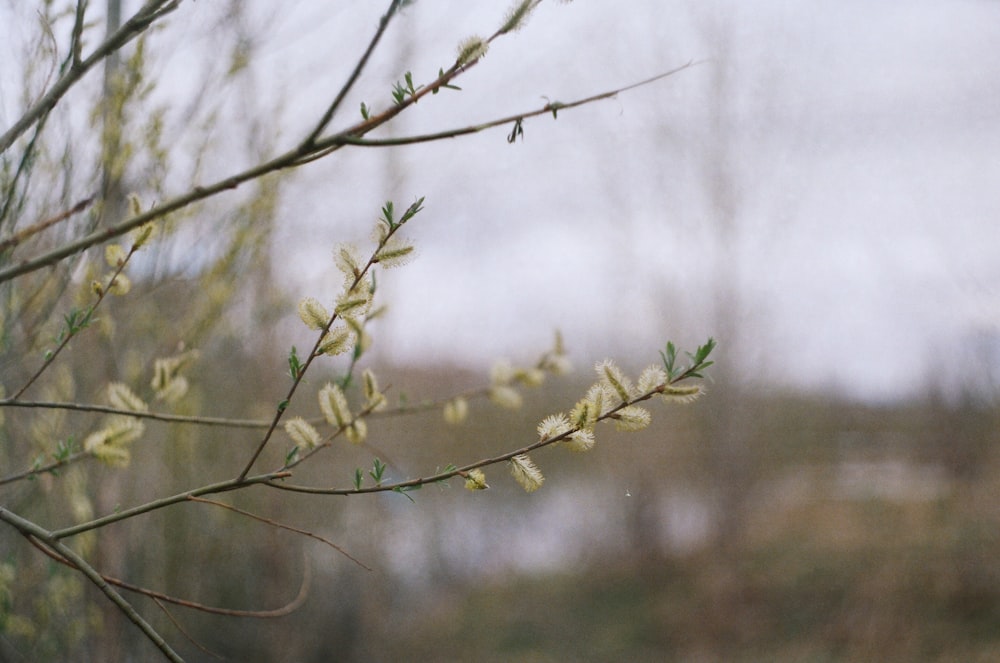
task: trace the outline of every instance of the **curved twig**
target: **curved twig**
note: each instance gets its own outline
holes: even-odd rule
[[[311,567],[304,563],[303,579],[297,594],[290,602],[278,608],[269,610],[246,610],[222,608],[203,604],[190,600],[177,597],[136,585],[102,573],[100,575],[107,583],[128,591],[142,595],[159,602],[163,602],[211,614],[247,618],[259,618],[263,619],[281,617],[290,614],[303,604],[307,597],[311,581]],[[36,548],[53,560],[70,568],[77,569],[76,563],[49,547],[47,542],[32,536],[28,539]]]
[[[209,656],[217,660],[225,660],[225,657],[209,649],[194,638],[180,623],[173,615],[162,601],[154,598],[153,601],[160,609],[177,630],[195,647]]]
[[[331,541],[312,532],[281,523],[272,519],[257,515],[250,512],[222,502],[191,496],[188,500],[217,506],[232,511],[277,528],[300,534],[318,541],[326,545],[347,558],[362,568],[370,572],[374,570],[362,562]]]

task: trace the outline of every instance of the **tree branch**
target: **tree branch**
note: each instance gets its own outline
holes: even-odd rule
[[[26,260],[0,271],[0,283],[54,264],[67,257],[102,242],[112,239],[146,223],[159,219],[173,212],[267,174],[298,166],[328,155],[347,145],[365,145],[363,138],[365,134],[389,120],[420,96],[432,92],[435,86],[441,87],[460,73],[468,70],[475,62],[446,72],[430,86],[421,89],[415,96],[377,116],[335,135],[317,141],[310,146],[301,145],[266,162],[207,186],[199,186],[190,191],[146,212],[118,224],[98,231],[30,260]],[[548,103],[543,108],[520,115],[507,117],[482,124],[425,136],[418,139],[387,139],[368,141],[367,145],[407,144],[417,142],[426,142],[477,132],[524,118],[574,107],[615,96],[616,94],[648,84],[674,74],[698,63],[689,62],[681,67],[634,84],[564,104]]]
[[[118,511],[112,514],[73,526],[51,532],[51,536],[55,539],[61,539],[73,536],[88,531],[185,501],[194,496],[198,496],[221,493],[244,488],[252,485],[263,484],[274,480],[291,476],[291,472],[279,471],[238,480],[232,479],[204,486],[171,496],[163,498],[125,510]]]
[[[107,596],[144,634],[164,655],[168,660],[180,663],[184,660],[170,647],[162,637],[103,577],[80,556],[69,547],[59,541],[59,537],[34,523],[17,515],[5,508],[0,507],[0,519],[15,527],[22,535],[38,540],[69,561]]]

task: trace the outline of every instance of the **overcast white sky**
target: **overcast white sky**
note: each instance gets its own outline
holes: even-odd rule
[[[461,139],[391,151],[358,151],[309,166],[292,182],[282,207],[288,222],[279,238],[285,283],[291,291],[320,296],[334,278],[329,249],[342,239],[363,241],[382,201],[427,197],[426,210],[410,227],[420,258],[380,280],[393,309],[376,338],[383,359],[471,361],[486,366],[496,354],[527,361],[547,346],[554,328],[561,328],[580,366],[611,355],[635,366],[651,361],[668,337],[691,345],[714,333],[726,348],[740,348],[745,368],[773,379],[879,397],[906,395],[930,376],[952,372],[955,345],[1000,334],[1000,3],[981,0],[886,2],[579,0],[569,4],[546,2],[523,30],[495,43],[487,57],[459,81],[464,91],[429,98],[393,128],[395,134],[460,126],[543,105],[545,97],[565,101],[631,83],[695,59],[707,61],[672,78],[592,106],[526,122],[524,140],[508,146],[503,129]],[[262,109],[280,105],[276,149],[293,143],[330,100],[373,30],[386,2],[334,3],[316,0],[276,3],[253,0],[265,21],[247,26],[250,35],[268,29],[254,73]],[[395,24],[337,124],[353,123],[361,100],[376,108],[389,102],[390,85],[408,68],[422,82],[450,63],[462,37],[492,33],[510,3],[502,1],[419,0]],[[162,75],[178,82],[206,60],[206,3],[185,2],[171,20],[191,28],[161,33],[172,55]],[[729,343],[717,318],[721,283],[736,284],[740,341]],[[237,165],[222,158],[206,179],[231,173]]]
[[[718,294],[717,266],[727,264],[741,294],[738,316],[744,358],[768,377],[880,397],[909,393],[961,355],[955,348],[978,334],[996,335],[1000,318],[1000,83],[1000,4],[987,2],[887,2],[631,3],[625,16],[620,2],[578,2],[544,8],[523,31],[500,43],[463,81],[464,92],[420,107],[399,132],[458,126],[540,103],[542,95],[564,100],[631,82],[693,59],[709,61],[658,84],[587,109],[527,123],[525,141],[509,147],[502,132],[395,152],[397,180],[371,188],[402,200],[428,195],[427,211],[413,231],[422,252],[419,260],[386,278],[395,313],[385,325],[392,357],[425,358],[511,354],[527,357],[561,326],[583,365],[606,355],[652,358],[668,336],[692,343],[720,330],[710,314]],[[413,31],[413,71],[434,71],[464,34],[489,32],[505,4],[420,2],[396,28]],[[730,253],[719,256],[719,211],[712,198],[720,186],[733,200]],[[307,176],[310,191],[322,190],[323,166]]]

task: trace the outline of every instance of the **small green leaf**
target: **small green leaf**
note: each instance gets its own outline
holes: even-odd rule
[[[289,370],[289,374],[292,379],[296,380],[299,378],[302,367],[299,357],[297,355],[297,350],[295,346],[292,346],[288,359]]]
[[[299,450],[298,446],[293,446],[290,451],[286,455],[284,461],[284,466],[287,467],[291,464],[297,459],[299,454]]]
[[[461,91],[461,87],[450,84],[445,83],[437,87],[432,90],[432,94],[436,94],[442,89],[450,89],[458,91]],[[443,68],[439,68],[438,79],[444,77],[445,73]]]
[[[75,440],[71,437],[65,441],[61,441],[58,443],[56,451],[54,455],[55,460],[59,462],[64,462],[69,459],[73,452],[75,447]]]
[[[406,88],[402,86],[399,82],[395,82],[392,93],[392,97],[396,105],[402,105],[405,100],[407,92]]]
[[[439,469],[434,473],[439,474],[449,474],[454,472],[457,470],[457,466],[450,463],[442,469]],[[441,484],[447,486],[448,482],[451,477],[443,479],[439,479],[436,483]]]
[[[668,341],[665,352],[663,351],[660,352],[668,378],[673,379],[676,374],[675,364],[676,360],[676,348],[673,343]]]
[[[515,122],[513,129],[507,137],[507,142],[510,144],[514,144],[519,136],[523,140],[523,135],[522,118],[517,118]]]
[[[353,484],[356,490],[360,490],[363,482],[363,472],[361,468],[356,468],[354,478]]]
[[[387,224],[390,229],[394,229],[396,225],[394,221],[394,206],[392,200],[386,202],[382,209],[382,216],[380,220]]]
[[[392,489],[393,492],[397,493],[402,495],[411,501],[411,503],[415,503],[415,501],[408,493],[423,488],[419,484],[414,486],[397,486]]]
[[[369,471],[369,474],[375,482],[376,486],[380,486],[387,466],[378,458],[376,457],[373,462],[372,470]]]
[[[412,218],[424,208],[422,207],[425,197],[421,197],[410,205],[404,213],[398,225],[402,225]]]
[[[360,111],[363,119],[367,121],[370,117],[370,111],[364,102],[361,102]]]

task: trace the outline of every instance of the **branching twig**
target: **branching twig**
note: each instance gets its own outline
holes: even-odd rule
[[[556,114],[560,111],[611,98],[622,92],[646,85],[684,70],[699,63],[691,61],[672,70],[628,86],[604,92],[566,103],[550,102],[541,108],[489,121],[479,124],[450,129],[435,133],[377,139],[369,139],[346,133],[328,137],[317,142],[319,148],[347,145],[371,147],[387,147],[432,142],[476,133],[489,129],[549,113]]]
[[[299,386],[309,368],[317,357],[321,356],[320,348],[324,338],[340,315],[336,311],[319,331],[315,342],[306,360],[293,377],[293,382],[283,400],[282,405],[277,408],[271,424],[249,460],[239,475],[237,479],[242,480],[250,471],[263,450],[271,438]],[[353,281],[346,291],[353,291],[364,279],[367,274],[377,262],[377,256],[380,250],[390,241],[398,230],[405,224],[406,220],[419,212],[423,199],[420,199],[409,207],[398,223],[392,224],[371,255],[366,263],[357,273]]]
[[[179,663],[183,663],[183,659],[170,647],[162,637],[133,607],[124,597],[91,566],[68,546],[62,543],[55,534],[44,529],[33,522],[21,517],[5,508],[0,507],[0,519],[15,527],[21,534],[38,540],[69,561],[108,597],[130,621],[142,630],[144,634],[169,660]]]
[[[361,74],[369,59],[385,32],[391,19],[397,11],[400,0],[390,0],[390,4],[386,13],[381,17],[378,28],[365,51],[359,59],[348,79],[342,87],[313,130],[303,142],[299,149],[311,150],[316,139],[327,127],[346,96]]]
[[[396,492],[419,488],[426,485],[443,482],[456,476],[464,476],[468,471],[510,460],[516,456],[525,455],[537,449],[553,445],[570,437],[582,429],[573,427],[555,436],[542,439],[521,448],[432,475],[393,483],[386,483],[370,487],[330,488],[313,487],[270,481],[265,482],[266,486],[282,490],[302,493],[332,495],[349,495],[395,491]],[[623,402],[599,417],[596,421],[603,421],[615,418],[616,413],[625,408],[647,400],[663,393],[669,386],[692,376],[685,372],[670,381],[636,397]]]
[[[0,283],[48,266],[94,245],[121,235],[135,228],[224,191],[237,188],[242,184],[273,172],[299,166],[332,153],[348,145],[365,145],[363,136],[392,118],[421,95],[431,93],[435,87],[442,87],[460,73],[468,70],[475,62],[444,72],[431,86],[422,88],[413,96],[382,114],[332,136],[318,140],[309,147],[304,144],[259,165],[206,186],[200,186],[128,220],[95,232],[37,257],[0,270]],[[425,136],[423,141],[430,141],[478,132],[524,118],[574,107],[610,97],[674,74],[696,63],[688,63],[684,66],[634,84],[582,99],[561,104],[548,103],[540,109],[486,123]],[[368,145],[389,145],[385,141],[400,140],[403,144],[421,141],[402,138],[368,141]]]

